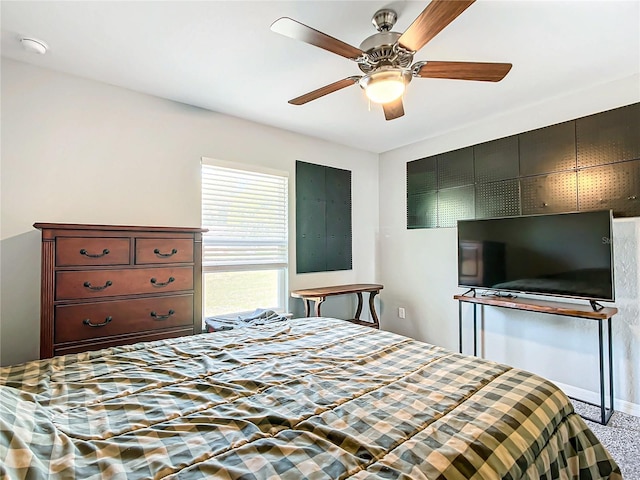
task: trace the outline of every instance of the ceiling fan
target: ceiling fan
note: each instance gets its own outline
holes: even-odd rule
[[[432,0],[403,34],[391,31],[397,19],[397,14],[391,9],[380,9],[371,19],[378,32],[364,40],[358,48],[287,17],[280,18],[271,25],[271,30],[288,37],[308,43],[356,62],[364,75],[351,76],[292,99],[287,103],[301,105],[357,83],[363,88],[371,101],[382,105],[386,121],[404,116],[404,110],[402,97],[406,86],[414,77],[484,81],[497,82],[503,79],[513,66],[508,63],[464,62],[440,61],[419,61],[411,65],[414,54],[432,39],[472,4],[476,0]]]

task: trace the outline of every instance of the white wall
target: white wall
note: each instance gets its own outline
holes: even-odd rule
[[[406,230],[406,162],[443,152],[527,131],[640,101],[640,78],[636,75],[560,98],[556,98],[487,119],[479,124],[465,126],[455,131],[441,133],[421,142],[382,154],[380,158],[380,277],[385,286],[381,319],[383,328],[456,350],[458,346],[458,304],[451,297],[462,292],[457,286],[456,228]],[[533,371],[559,383],[568,393],[594,401],[598,386],[597,339],[596,322],[547,315],[526,313],[487,307],[485,311],[484,325],[483,354],[488,358]],[[616,274],[616,305],[620,311],[613,319],[614,355],[614,389],[617,400],[616,408],[640,415],[640,218],[614,220],[614,250]],[[397,307],[406,307],[406,319],[398,319]],[[471,319],[471,309],[464,309],[465,319]]]
[[[254,164],[290,172],[290,289],[333,284],[376,282],[376,237],[378,221],[378,188],[377,155],[108,85],[35,67],[2,58],[1,181],[1,253],[0,364],[5,365],[37,358],[39,354],[40,234],[32,225],[37,222],[186,226],[200,226],[200,159],[206,157]],[[353,214],[353,270],[295,275],[295,160],[352,170]],[[345,302],[328,303],[322,314],[346,314],[335,310],[353,306]]]

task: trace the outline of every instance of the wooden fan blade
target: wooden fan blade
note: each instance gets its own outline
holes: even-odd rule
[[[396,100],[382,105],[384,111],[385,117],[387,121],[395,119],[400,117],[404,115],[403,101],[401,96]]]
[[[511,63],[494,63],[472,62],[433,62],[429,61],[419,69],[418,76],[422,78],[436,78],[466,80],[498,82],[505,77],[512,67]]]
[[[295,105],[302,105],[306,103],[354,84],[357,82],[360,77],[356,76],[346,78],[320,88],[291,100],[287,103]]]
[[[455,19],[476,0],[432,0],[431,2],[401,36],[398,40],[399,44],[406,49],[414,52],[420,49]]]
[[[287,17],[283,17],[275,21],[271,26],[271,30],[275,32],[294,39],[302,41],[342,56],[349,59],[354,60],[364,55],[363,51],[342,41],[328,35]]]

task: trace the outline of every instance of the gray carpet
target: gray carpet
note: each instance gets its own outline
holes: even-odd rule
[[[587,420],[586,421],[592,431],[609,452],[620,467],[624,480],[640,480],[640,417],[634,416],[619,412],[615,412],[606,426]],[[572,401],[577,412],[595,418],[599,418],[599,409],[574,400]]]

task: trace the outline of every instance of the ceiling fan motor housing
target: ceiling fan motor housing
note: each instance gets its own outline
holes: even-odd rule
[[[397,15],[395,11],[388,9],[382,9],[376,12],[372,18],[372,22],[373,24],[379,32],[386,32],[391,31],[397,20]]]
[[[399,32],[379,32],[365,39],[360,45],[360,49],[367,54],[367,61],[358,63],[360,70],[366,74],[382,66],[390,66],[398,68],[408,68],[411,64],[413,60],[413,53],[398,47],[397,42],[401,35]]]

